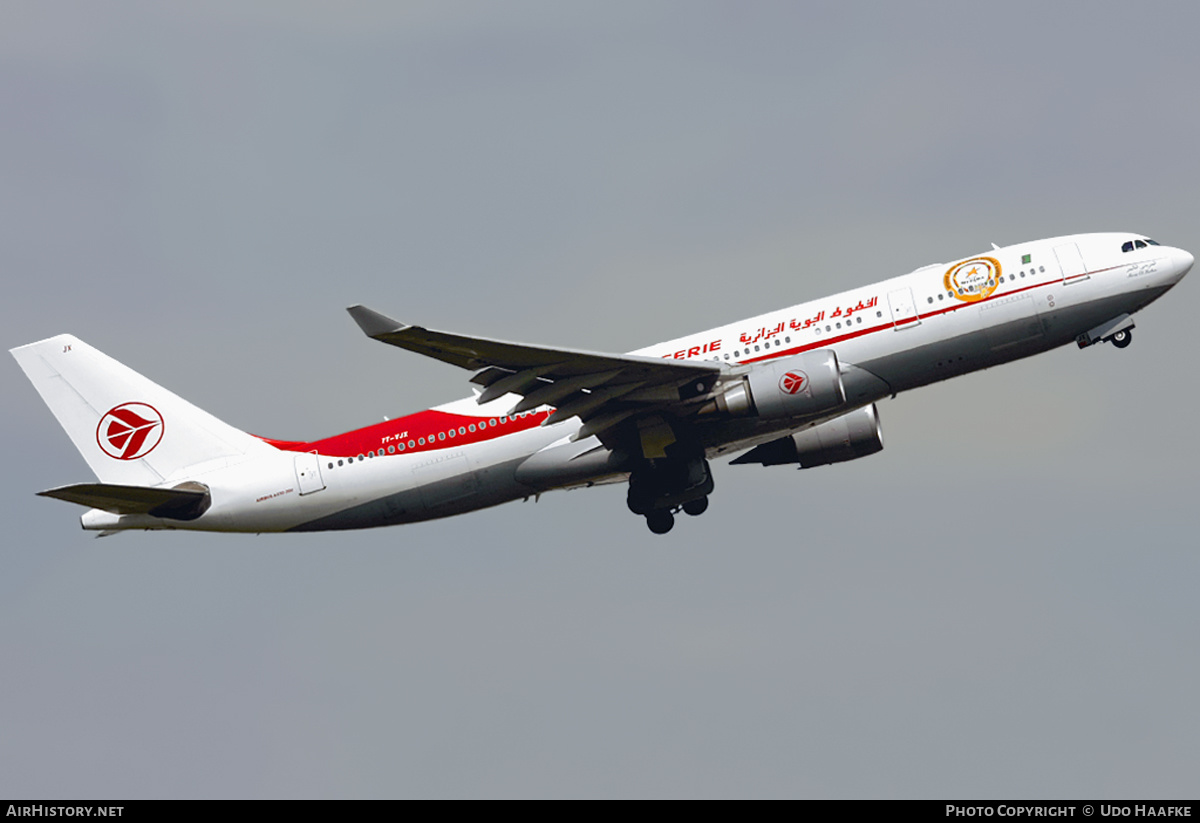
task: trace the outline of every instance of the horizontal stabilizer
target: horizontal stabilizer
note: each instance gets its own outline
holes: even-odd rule
[[[141,514],[176,520],[195,520],[210,507],[211,499],[208,488],[201,483],[189,482],[173,488],[163,488],[95,483],[76,484],[38,492],[39,496],[49,497],[110,512],[118,515]]]

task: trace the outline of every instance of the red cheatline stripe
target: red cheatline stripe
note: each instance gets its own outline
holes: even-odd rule
[[[533,412],[513,417],[481,417],[431,410],[416,413],[312,442],[261,439],[281,450],[297,452],[317,452],[323,456],[338,457],[352,457],[384,449],[386,455],[389,446],[396,448],[395,454],[418,453],[488,441],[539,426],[550,412]],[[418,441],[425,437],[426,443],[409,448],[408,441]],[[447,434],[444,439],[437,439],[439,433]],[[457,433],[460,428],[468,430],[463,434]],[[470,425],[476,426],[476,431],[470,432]],[[448,436],[451,429],[455,432],[453,437]],[[405,446],[402,452],[399,447],[402,442]],[[494,419],[496,426],[489,425]]]
[[[819,349],[876,332],[892,330],[898,325],[973,307],[1035,289],[1062,285],[1067,281],[1056,279],[1048,282],[1036,283],[1001,293],[995,293],[982,301],[962,302],[922,314],[918,311],[918,317],[906,319],[897,324],[889,322],[818,340],[811,343],[775,351],[761,356],[735,361],[740,364],[749,364],[762,362],[807,351]],[[1078,279],[1121,268],[1123,266],[1114,266],[1089,272],[1072,279]]]

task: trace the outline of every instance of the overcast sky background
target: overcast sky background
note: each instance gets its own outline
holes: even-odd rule
[[[886,450],[863,461],[804,472],[717,464],[712,508],[659,539],[624,508],[624,487],[556,494],[444,521],[367,532],[271,536],[135,533],[98,540],[78,528],[80,509],[33,493],[93,477],[12,359],[0,376],[6,467],[0,485],[0,795],[56,798],[441,796],[1194,797],[1200,794],[1200,631],[1194,279],[1139,315],[1132,348],[1064,349],[882,402]],[[1196,3],[391,3],[9,3],[0,7],[0,318],[5,349],[69,331],[232,424],[277,439],[314,439],[467,395],[466,373],[366,339],[342,309],[359,301],[412,323],[528,342],[620,352],[1004,244],[1079,231],[1134,231],[1199,251],[1200,117]]]

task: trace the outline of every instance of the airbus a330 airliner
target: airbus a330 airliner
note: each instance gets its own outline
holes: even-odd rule
[[[471,371],[476,396],[313,442],[286,442],[254,436],[233,428],[68,334],[13,349],[12,353],[100,481],[54,488],[39,494],[87,506],[82,527],[106,534],[129,529],[180,529],[254,533],[367,528],[440,518],[558,489],[628,481],[628,507],[660,535],[672,529],[675,513],[702,514],[714,487],[709,460],[740,451],[733,464],[817,466],[865,457],[883,448],[875,402],[906,390],[1066,345],[1130,345],[1134,314],[1170,289],[1193,267],[1193,255],[1130,232],[1067,236],[1008,246],[621,355],[504,342],[411,326],[359,305],[347,310],[367,336]]]

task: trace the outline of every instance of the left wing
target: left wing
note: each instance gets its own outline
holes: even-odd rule
[[[693,412],[713,389],[725,367],[713,361],[698,362],[543,347],[461,335],[404,324],[358,304],[347,309],[367,336],[477,373],[470,380],[483,388],[477,399],[480,405],[510,393],[523,397],[508,413],[515,414],[544,405],[556,407],[543,426],[578,415],[585,423],[577,438],[597,434],[636,414],[673,409],[677,414]]]

